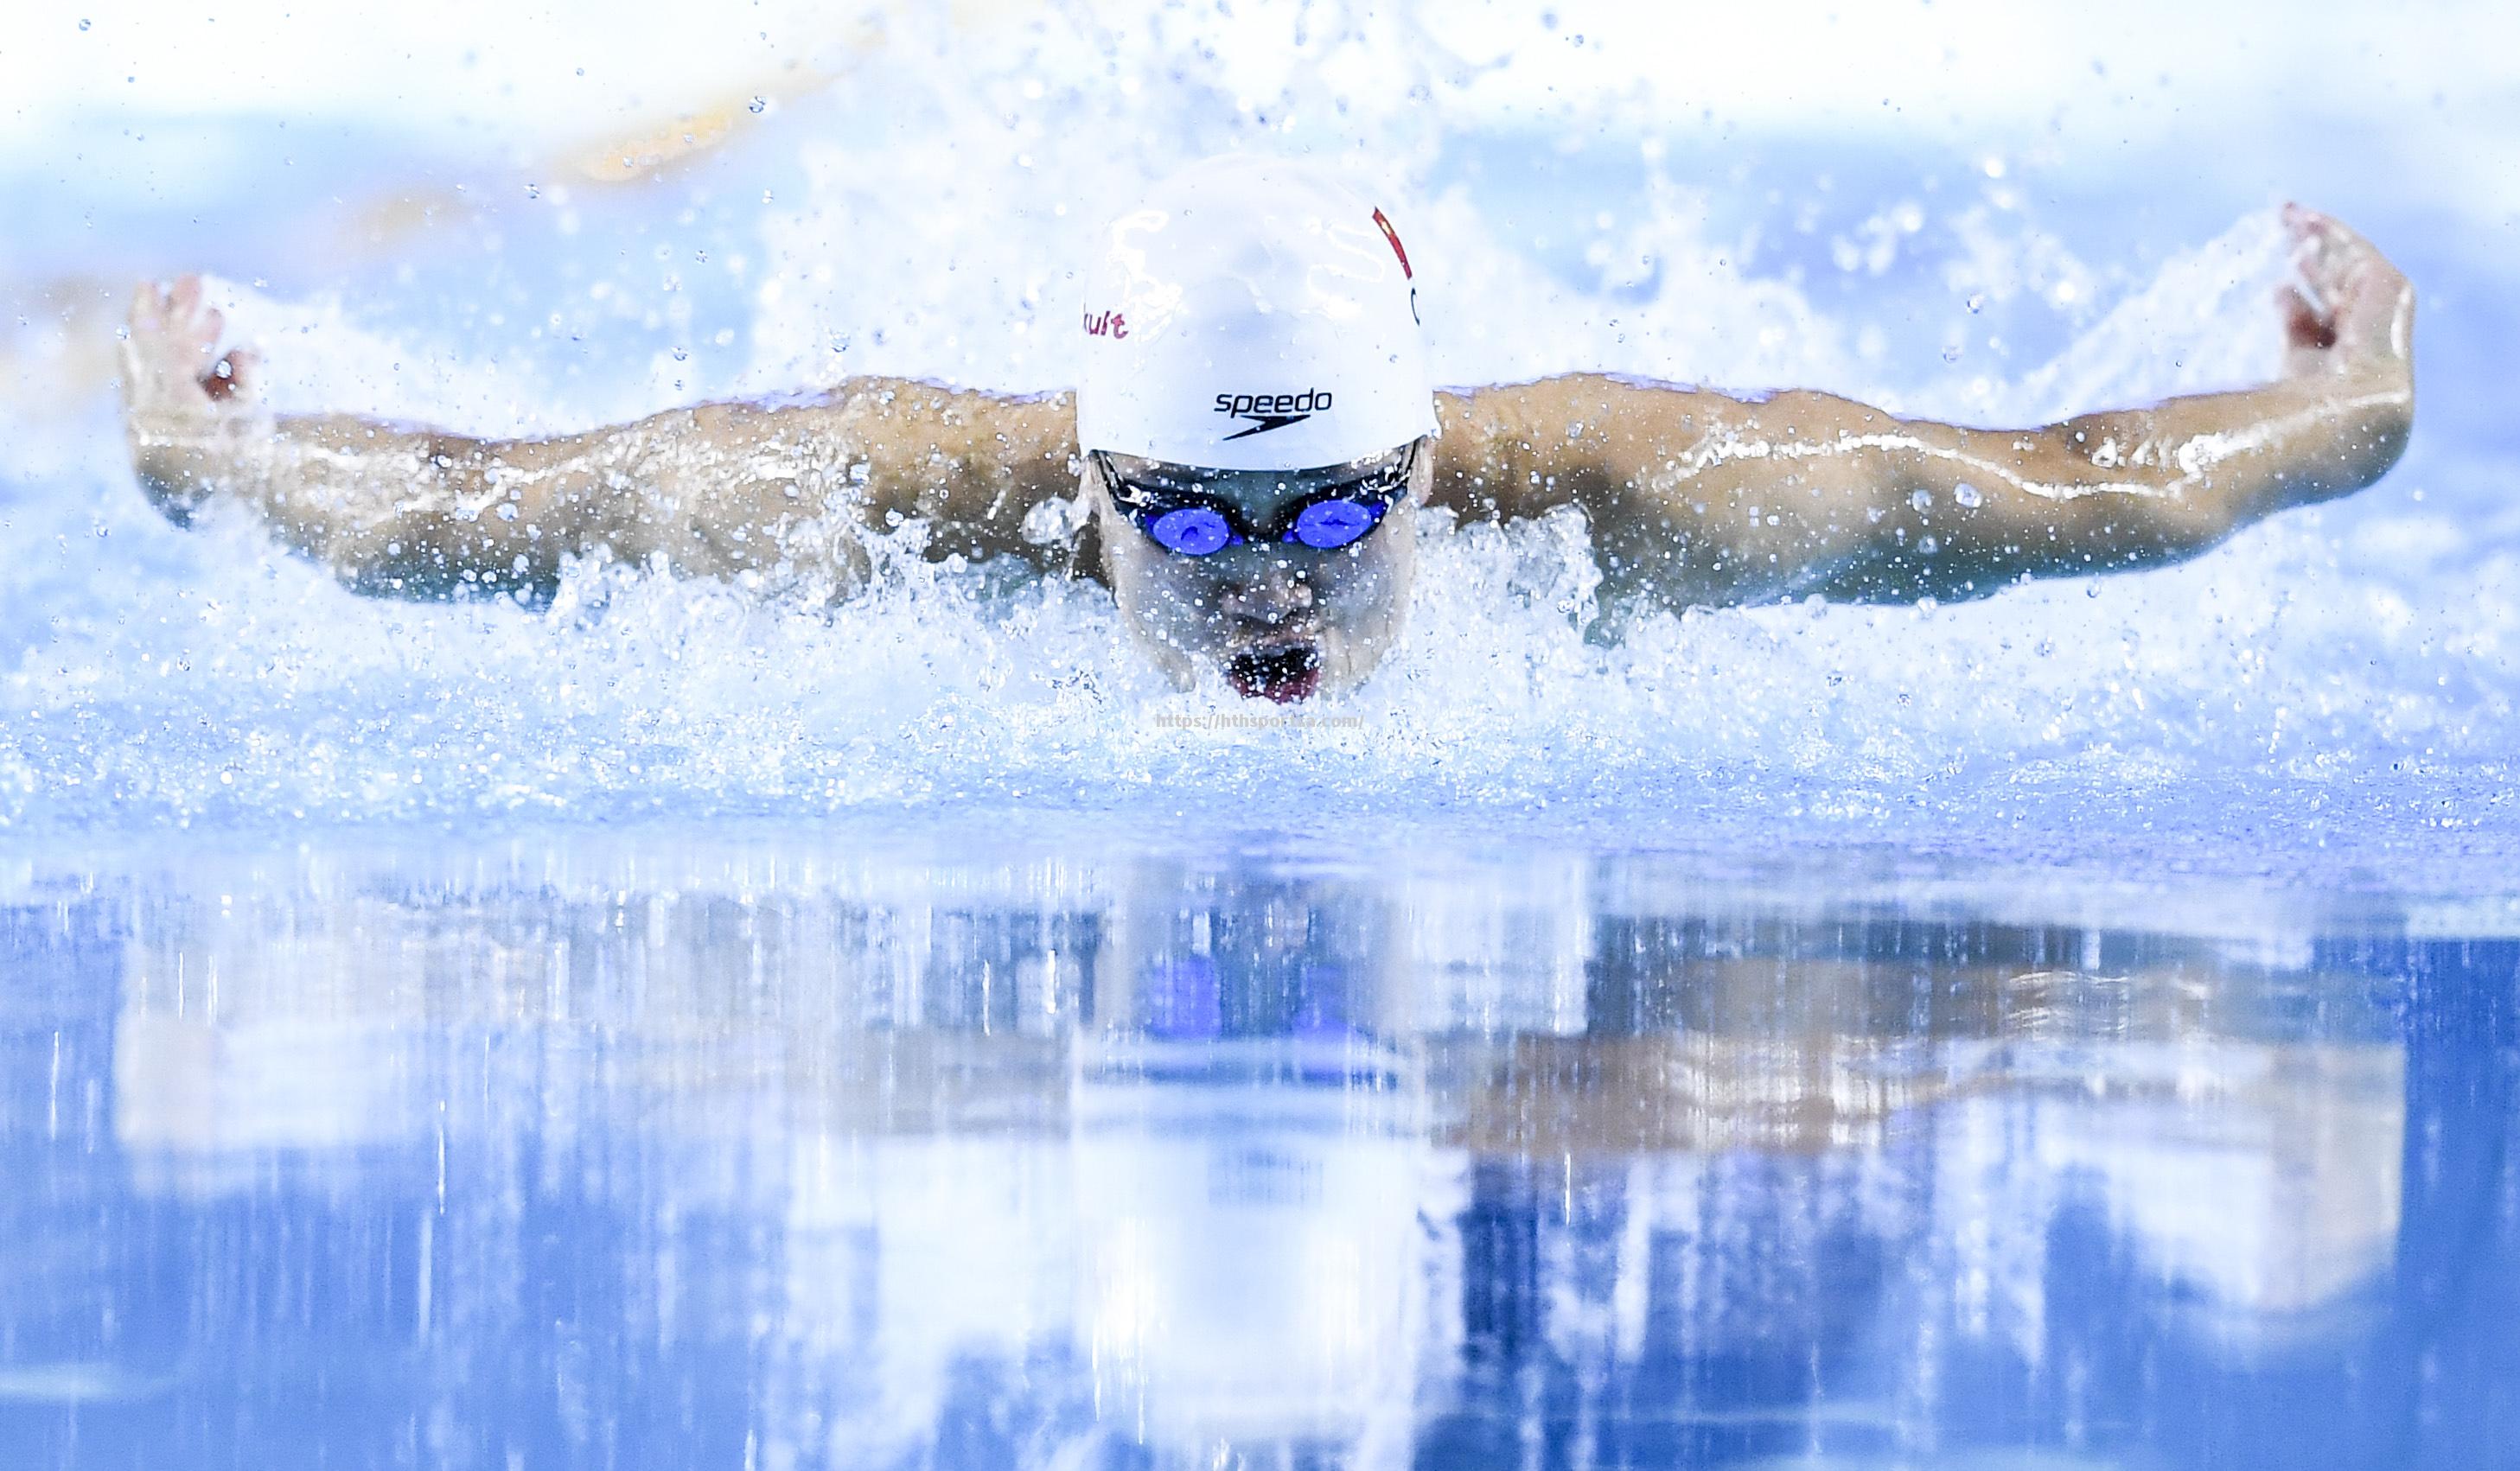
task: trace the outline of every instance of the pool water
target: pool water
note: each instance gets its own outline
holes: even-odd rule
[[[1940,871],[1875,854],[1745,865],[1570,849],[1356,852],[1249,834],[1228,852],[1062,830],[982,842],[647,837],[182,854],[21,869],[0,912],[0,1134],[12,1265],[0,1289],[0,1434],[22,1466],[1837,1466],[2478,1467],[2520,1455],[2520,907],[2244,884],[2155,886]]]

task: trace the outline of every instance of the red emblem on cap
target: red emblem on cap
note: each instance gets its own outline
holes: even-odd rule
[[[1404,247],[1394,228],[1378,207],[1373,210],[1372,218],[1390,244],[1403,269],[1405,279],[1414,280],[1414,274]]]

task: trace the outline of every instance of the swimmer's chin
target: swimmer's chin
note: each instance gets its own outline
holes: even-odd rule
[[[1243,697],[1267,699],[1282,704],[1309,699],[1320,692],[1324,670],[1320,646],[1306,639],[1272,644],[1240,650],[1226,659],[1224,669],[1229,683]]]

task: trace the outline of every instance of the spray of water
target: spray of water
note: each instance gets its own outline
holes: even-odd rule
[[[1162,817],[1574,813],[1631,833],[1941,835],[1965,847],[2210,825],[2237,792],[2289,814],[2298,842],[2333,811],[2412,832],[2507,824],[2520,557],[2391,483],[2359,504],[2283,516],[2184,566],[2131,577],[2016,587],[1964,606],[1658,609],[1605,604],[1580,517],[1504,527],[1428,524],[1408,642],[1368,687],[1290,725],[1213,687],[1174,691],[1138,655],[1098,589],[922,560],[904,527],[872,593],[838,606],[597,562],[570,566],[554,607],[376,602],[345,594],[232,513],[178,533],[140,502],[101,401],[73,424],[27,424],[0,533],[14,575],[0,598],[0,827],[22,840],[159,826],[776,818],[1011,803]],[[671,246],[504,314],[378,279],[338,297],[222,286],[241,334],[265,343],[280,408],[347,408],[492,432],[550,431],[712,395],[757,394],[895,372],[1014,391],[1065,384],[1083,232],[1154,174],[1222,148],[1282,148],[1332,158],[1391,199],[1425,271],[1425,314],[1441,377],[1464,384],[1585,368],[1732,385],[1817,384],[1912,413],[2021,422],[2264,376],[2276,352],[2267,294],[2284,268],[2271,214],[2117,257],[1985,170],[1881,178],[1845,217],[1830,192],[1752,199],[1652,117],[1600,121],[1567,178],[1527,183],[1535,145],[1488,97],[1497,67],[1413,11],[1328,10],[1301,37],[1222,46],[1236,20],[1157,10],[1142,21],[957,35],[954,63],[875,67],[780,113],[716,174],[655,192],[655,222],[733,241],[713,253]],[[566,280],[587,249],[575,226],[534,234],[523,214],[499,256]],[[608,330],[652,350],[569,357],[566,338]],[[1162,90],[1121,85],[1179,56]]]

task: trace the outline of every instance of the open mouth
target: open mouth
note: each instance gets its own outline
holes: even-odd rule
[[[1229,660],[1226,670],[1230,682],[1239,694],[1284,703],[1307,698],[1317,691],[1320,680],[1320,654],[1314,644],[1296,643],[1238,652]]]

